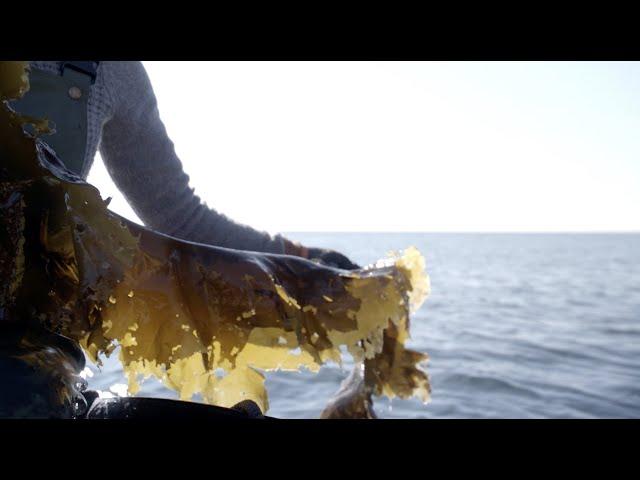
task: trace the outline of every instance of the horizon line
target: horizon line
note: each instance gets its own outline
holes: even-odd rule
[[[594,234],[640,234],[640,230],[596,230],[590,231],[586,230],[548,231],[543,230],[537,231],[515,231],[505,230],[485,231],[463,230],[418,230],[398,231],[352,230],[281,230],[281,232],[286,234],[295,233],[307,233],[320,234],[324,233],[339,234],[583,234],[587,235]]]

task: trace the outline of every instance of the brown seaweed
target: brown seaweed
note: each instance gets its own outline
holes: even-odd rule
[[[357,363],[363,362],[364,378],[357,367],[357,388],[340,392],[339,408],[328,407],[323,417],[371,416],[371,395],[418,397],[426,402],[430,392],[427,374],[418,367],[427,355],[404,348],[409,332],[409,312],[420,305],[430,289],[421,254],[413,248],[357,271],[341,270],[293,256],[234,250],[184,241],[142,227],[108,210],[97,189],[71,173],[37,134],[45,129],[40,125],[34,136],[24,131],[23,123],[39,124],[37,120],[22,118],[11,110],[8,101],[20,97],[28,88],[28,68],[25,62],[0,62],[0,201],[0,321],[28,325],[64,335],[78,342],[94,362],[120,345],[120,358],[129,382],[129,393],[137,392],[139,377],[153,375],[187,399],[200,392],[205,402],[226,407],[245,399],[253,399],[264,412],[269,408],[262,371],[308,369],[316,372],[327,361],[341,362],[340,347],[346,347]]]

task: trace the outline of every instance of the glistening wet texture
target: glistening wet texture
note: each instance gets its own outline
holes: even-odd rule
[[[143,228],[109,211],[96,189],[71,173],[44,142],[22,131],[26,120],[12,112],[6,102],[23,94],[28,87],[25,62],[0,62],[0,94],[4,105],[0,113],[0,219],[0,273],[4,281],[0,290],[1,320],[58,333],[78,341],[95,363],[102,352],[108,355],[118,346],[131,393],[137,392],[139,376],[155,375],[187,400],[198,392],[207,403],[228,407],[244,399],[253,399],[264,412],[269,408],[261,370],[316,370],[327,361],[341,362],[340,346],[346,347],[356,361],[364,364],[364,380],[354,395],[341,395],[340,409],[328,409],[324,416],[334,418],[369,415],[371,395],[429,398],[430,388],[426,373],[417,366],[428,357],[404,348],[409,331],[409,313],[420,306],[430,291],[423,258],[414,247],[361,270],[347,271],[324,266],[298,257],[232,250],[187,242]]]

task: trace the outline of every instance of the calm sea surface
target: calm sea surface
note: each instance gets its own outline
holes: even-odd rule
[[[375,405],[380,418],[597,418],[640,417],[640,234],[313,234],[288,234],[306,245],[335,248],[363,265],[384,256],[387,251],[414,245],[426,256],[433,292],[412,320],[410,347],[430,354],[428,368],[432,384],[432,400],[427,406],[416,400],[377,399]],[[323,367],[319,373],[266,373],[271,407],[269,415],[286,418],[316,418],[348,373],[350,364]],[[94,376],[89,379],[90,387],[104,391],[126,382],[115,355],[106,361],[101,371],[91,365]],[[176,398],[175,394],[149,378],[138,395]]]

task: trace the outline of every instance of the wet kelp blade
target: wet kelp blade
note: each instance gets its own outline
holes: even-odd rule
[[[341,362],[340,348],[345,346],[357,362],[364,362],[364,382],[358,391],[368,398],[372,395],[419,397],[426,402],[430,391],[427,375],[418,367],[427,355],[406,349],[410,311],[419,307],[430,290],[422,256],[413,248],[355,272],[336,269],[293,256],[233,250],[188,242],[146,229],[109,211],[98,190],[73,174],[41,139],[24,132],[24,122],[38,123],[13,113],[8,102],[28,90],[28,69],[24,62],[0,62],[0,93],[3,105],[0,114],[0,247],[2,321],[30,323],[77,340],[94,361],[120,347],[120,359],[129,380],[129,393],[136,394],[139,378],[154,375],[186,399],[200,393],[205,402],[228,407],[248,398],[256,402],[264,412],[269,408],[262,370],[315,370],[328,361]],[[360,404],[362,395],[353,395],[349,401]]]

